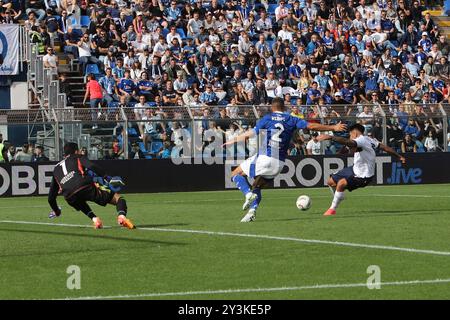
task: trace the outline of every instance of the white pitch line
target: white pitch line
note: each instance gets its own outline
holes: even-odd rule
[[[282,287],[266,288],[251,288],[235,289],[215,290],[193,291],[177,292],[130,294],[105,296],[93,296],[77,297],[73,298],[69,297],[62,299],[57,300],[85,300],[118,299],[131,299],[142,298],[161,297],[180,296],[203,295],[230,294],[237,293],[279,292],[282,291],[297,291],[306,290],[325,289],[346,288],[367,287],[367,283],[351,283],[345,284],[321,284],[305,286]],[[432,280],[423,280],[401,281],[374,283],[370,283],[370,285],[391,286],[411,285],[428,284],[450,283],[450,279],[434,279]]]
[[[411,248],[400,247],[380,245],[365,244],[346,242],[325,240],[307,239],[291,237],[273,236],[267,235],[249,234],[225,232],[221,232],[200,230],[180,229],[158,228],[138,228],[142,230],[168,232],[191,233],[194,234],[203,234],[217,236],[223,236],[240,237],[262,239],[275,240],[299,242],[304,243],[323,244],[339,246],[354,247],[376,249],[383,250],[398,251],[427,254],[436,255],[450,256],[450,252],[443,251],[427,250]]]
[[[365,244],[348,242],[300,238],[265,235],[251,234],[226,232],[222,232],[202,230],[182,229],[156,228],[138,227],[138,230],[148,231],[181,233],[198,234],[216,236],[221,236],[238,237],[260,239],[284,241],[289,241],[303,243],[321,244],[345,247],[353,247],[369,249],[373,249],[404,252],[425,254],[445,256],[450,256],[450,252],[410,248],[392,246],[382,245]],[[74,224],[54,223],[23,221],[0,220],[0,223],[35,225],[60,226],[65,227],[92,228],[92,226]],[[103,228],[110,228],[112,227],[106,226]]]

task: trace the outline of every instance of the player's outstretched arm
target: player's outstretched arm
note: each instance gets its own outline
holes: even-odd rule
[[[58,207],[56,199],[58,195],[59,189],[59,187],[54,177],[53,176],[51,183],[49,192],[48,197],[48,202],[51,208],[56,215],[59,215],[60,213],[60,208]]]
[[[392,148],[381,143],[379,143],[379,148],[389,154],[396,157],[404,164],[406,163],[406,159],[401,155],[398,153],[393,149]]]
[[[328,135],[326,134],[322,134],[317,137],[318,142],[319,141],[330,140],[338,143],[342,145],[345,145],[351,148],[356,147],[357,147],[357,143],[353,140],[342,137]]]
[[[222,145],[223,146],[232,145],[239,142],[244,141],[249,138],[253,137],[255,135],[255,131],[253,130],[249,130],[244,133],[239,135],[233,139],[229,140]]]
[[[334,125],[327,125],[316,123],[308,123],[307,127],[309,130],[320,131],[346,131],[347,129],[347,125],[340,122]]]

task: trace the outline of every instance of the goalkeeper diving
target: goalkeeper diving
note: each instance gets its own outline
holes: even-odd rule
[[[119,225],[129,229],[134,229],[135,227],[131,221],[127,218],[127,205],[125,199],[117,192],[124,183],[120,177],[113,177],[107,176],[105,171],[85,157],[80,154],[77,143],[67,143],[64,147],[64,160],[55,165],[48,198],[48,201],[53,211],[49,214],[49,218],[60,217],[62,208],[58,207],[56,199],[58,194],[62,194],[69,205],[77,210],[82,212],[93,221],[94,228],[99,229],[103,227],[101,219],[95,215],[87,202],[93,202],[102,206],[109,204],[115,205],[117,210],[117,220]]]

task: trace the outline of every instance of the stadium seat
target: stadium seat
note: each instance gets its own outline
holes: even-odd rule
[[[139,142],[139,144],[138,144],[140,149],[144,154],[148,152],[147,151],[143,142]]]
[[[77,20],[74,16],[69,16],[67,19],[69,25],[74,26],[74,27],[79,26],[79,24]]]
[[[163,35],[165,39],[167,35],[170,31],[168,29],[164,28],[163,30],[162,28],[162,37]]]
[[[158,153],[163,146],[163,143],[160,141],[153,141],[151,144],[151,153],[156,154],[154,153]]]
[[[101,74],[100,70],[99,69],[97,64],[87,64],[86,67],[85,71],[85,75],[87,75],[91,73],[95,75]]]
[[[418,153],[422,153],[426,152],[426,151],[423,144],[418,140],[416,141],[417,151]]]
[[[132,24],[133,20],[133,16],[131,15],[129,15],[125,17],[126,23],[128,24]]]
[[[265,9],[264,5],[260,4],[262,3],[258,3],[256,4],[255,5],[255,11],[258,12],[260,11],[258,10]],[[257,21],[257,19],[254,20]]]
[[[184,31],[185,30],[181,28],[177,28],[176,31],[180,36],[182,39],[182,40],[186,39],[186,35]]]
[[[269,4],[268,6],[268,10],[267,10],[269,15],[273,15],[275,14],[275,10],[278,6],[278,4]]]
[[[120,134],[116,137],[119,143],[119,147],[122,148],[123,146],[123,138],[122,134]]]
[[[89,16],[81,16],[80,21],[80,23],[81,27],[85,27],[85,28],[89,27],[91,21],[90,20]]]
[[[73,33],[76,37],[81,38],[83,35],[83,30],[75,28],[74,28],[72,32],[73,32]]]
[[[135,128],[128,128],[128,136],[131,137],[138,137],[139,135]]]

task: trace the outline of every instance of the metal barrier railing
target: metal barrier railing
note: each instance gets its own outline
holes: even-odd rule
[[[37,91],[43,90],[42,89],[44,85],[44,70],[43,57],[38,55],[36,58],[36,71],[35,86]]]
[[[130,144],[143,140],[142,128],[149,124],[159,127],[168,132],[180,128],[190,131],[191,150],[195,150],[194,146],[198,144],[205,130],[211,129],[221,131],[224,126],[228,128],[231,124],[240,130],[246,130],[253,127],[258,119],[270,110],[270,106],[248,106],[169,106],[142,108],[93,109],[87,108],[57,108],[22,110],[0,110],[0,125],[12,126],[17,125],[26,125],[29,129],[30,141],[45,141],[52,150],[56,161],[61,157],[60,151],[64,142],[69,141],[76,141],[85,146],[91,145],[98,149],[102,147],[107,148],[111,144],[113,139],[120,137],[124,153],[122,157],[127,158],[131,149]],[[294,106],[288,111],[295,113],[300,110],[308,121],[330,124],[341,122],[350,125],[357,122],[362,123],[373,136],[387,144],[397,145],[404,134],[404,130],[410,119],[412,127],[425,124],[430,128],[434,128],[438,137],[440,149],[447,151],[447,143],[448,121],[446,110],[450,110],[450,105],[440,104],[435,108],[435,112],[426,114],[404,113],[389,114],[379,111],[372,113],[377,106],[370,105],[352,106],[345,105],[331,106]],[[349,107],[359,111],[356,115],[349,111]],[[54,84],[50,88],[49,92],[56,89]],[[60,95],[59,99],[66,98]]]
[[[52,80],[48,86],[48,107],[51,108],[56,108],[58,104],[59,85],[59,81],[55,80]]]

